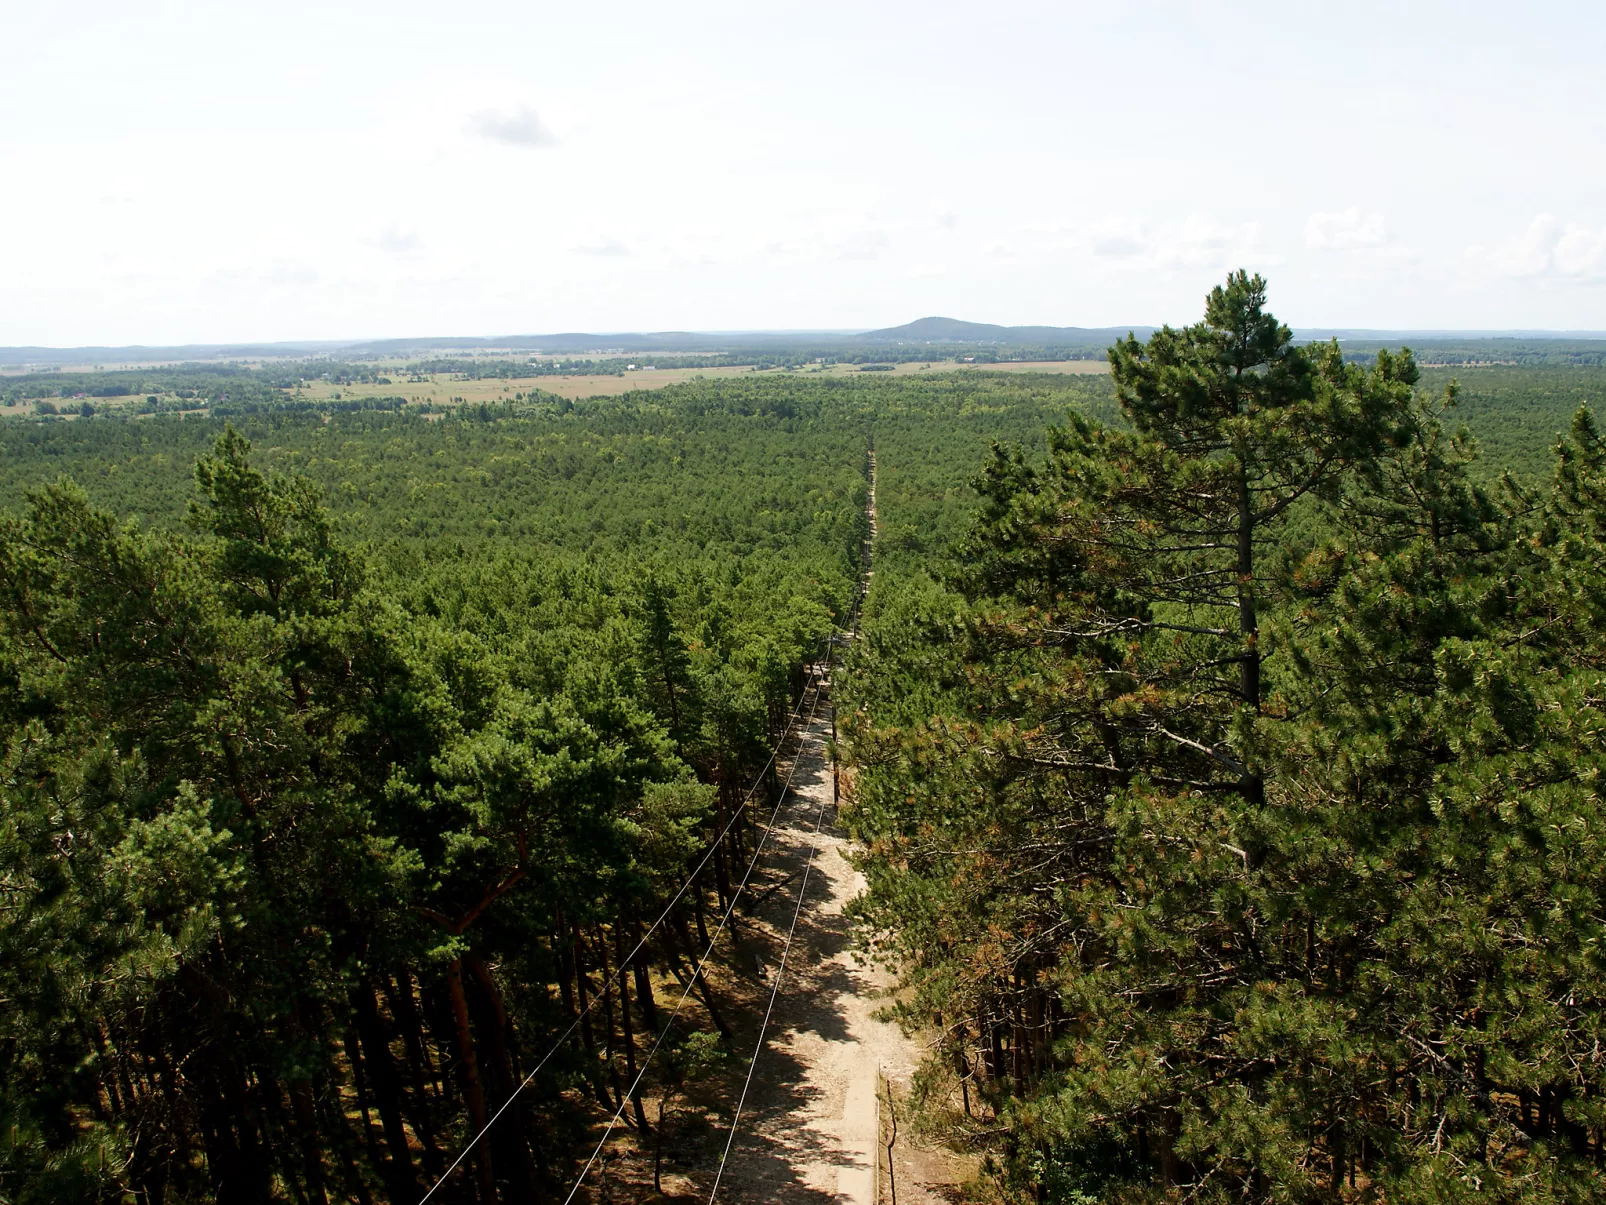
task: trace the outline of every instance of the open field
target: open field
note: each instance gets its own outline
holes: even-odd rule
[[[528,391],[541,391],[572,399],[619,395],[636,390],[653,390],[690,380],[712,378],[846,376],[865,372],[861,365],[840,364],[799,369],[756,369],[745,366],[637,370],[617,375],[586,375],[515,378],[460,379],[447,374],[433,374],[428,382],[339,386],[326,382],[311,382],[296,396],[315,401],[400,396],[411,402],[426,402],[442,405],[504,401]],[[996,371],[1102,375],[1109,370],[1104,361],[1076,360],[973,365],[937,360],[898,364],[889,370],[874,370],[868,375],[901,377],[948,372]]]
[[[723,378],[848,376],[866,372],[866,366],[855,364],[814,365],[802,368],[706,367],[646,368],[620,373],[471,378],[448,372],[429,373],[424,380],[409,380],[404,363],[384,361],[372,365],[374,375],[388,375],[388,382],[344,384],[316,379],[283,396],[308,403],[403,397],[407,402],[441,407],[510,401],[532,392],[542,392],[576,400],[601,396],[618,396],[632,391],[654,390],[697,379]],[[949,359],[903,363],[868,370],[872,377],[904,377],[959,372],[1055,373],[1101,375],[1108,371],[1104,361],[1078,360],[981,364],[967,364]],[[88,398],[97,410],[117,412],[138,406],[139,397]],[[32,414],[35,398],[23,397],[0,405],[0,417]],[[40,392],[60,407],[63,417],[71,417],[80,402],[73,398],[54,399],[54,385],[48,383]],[[158,388],[157,395],[165,402],[176,400]]]

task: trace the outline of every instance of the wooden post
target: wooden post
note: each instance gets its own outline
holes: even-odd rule
[[[879,1205],[880,1189],[881,1111],[881,1070],[878,1065],[875,1080],[875,1129],[873,1143],[873,1172],[871,1205]]]
[[[890,1081],[886,1081],[888,1110],[891,1121],[891,1133],[887,1141],[889,1187],[890,1205],[896,1205],[896,1175],[894,1161],[894,1149],[897,1137],[897,1121],[894,1101]]]

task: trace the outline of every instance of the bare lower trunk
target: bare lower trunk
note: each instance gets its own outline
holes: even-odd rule
[[[1240,656],[1240,695],[1244,706],[1258,713],[1261,707],[1261,657],[1258,646],[1258,621],[1255,590],[1254,533],[1253,501],[1248,484],[1247,469],[1241,467],[1238,484],[1238,508],[1237,561],[1239,625],[1243,646]],[[1241,788],[1246,800],[1253,804],[1263,804],[1265,797],[1264,781],[1258,773],[1247,773],[1242,776]]]
[[[619,977],[620,1010],[623,1048],[626,1064],[626,1072],[634,1115],[639,1131],[644,1134],[649,1132],[637,1077],[633,1020],[631,1015],[630,976],[621,973]],[[622,961],[627,955],[624,946],[623,926],[616,926],[616,954]]]
[[[458,1042],[463,1093],[468,1106],[473,1133],[477,1136],[485,1128],[488,1118],[463,986],[460,960],[454,959],[447,966],[447,983],[456,1036]],[[477,1180],[481,1205],[496,1205],[496,1188],[489,1147],[482,1140],[475,1145]]]
[[[483,1002],[483,1025],[475,1028],[482,1034],[481,1045],[486,1053],[486,1078],[493,1089],[498,1106],[511,1099],[518,1086],[509,1043],[511,1028],[501,996],[488,967],[474,954],[463,958]],[[488,1141],[494,1141],[493,1154],[509,1191],[508,1200],[518,1205],[535,1200],[537,1177],[528,1142],[526,1121],[520,1099],[507,1106]]]
[[[290,1080],[289,1091],[301,1152],[307,1196],[312,1205],[327,1205],[327,1197],[324,1186],[321,1153],[319,1149],[319,1135],[313,1096],[310,1083],[306,1079]]]
[[[401,1084],[387,1043],[371,985],[362,981],[351,991],[368,1082],[378,1111],[389,1157],[383,1168],[388,1191],[394,1200],[403,1200],[420,1195],[402,1118]]]

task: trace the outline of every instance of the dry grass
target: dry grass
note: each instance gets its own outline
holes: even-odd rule
[[[391,385],[333,385],[327,382],[309,383],[297,396],[310,400],[322,400],[401,396],[412,402],[427,402],[438,405],[473,404],[511,400],[518,394],[536,390],[572,399],[619,395],[635,390],[653,390],[699,378],[850,376],[864,371],[859,366],[842,364],[789,370],[742,367],[709,367],[638,370],[618,375],[575,375],[465,380],[437,373],[427,382],[409,383],[397,375]],[[898,364],[891,370],[866,375],[904,377],[950,373],[988,372],[1076,374],[1105,374],[1109,367],[1102,361],[1080,360],[971,365],[939,360]]]

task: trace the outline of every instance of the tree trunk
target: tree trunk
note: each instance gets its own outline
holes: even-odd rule
[[[388,1044],[371,984],[364,979],[353,987],[351,995],[369,1081],[390,1157],[383,1167],[387,1190],[394,1200],[405,1200],[421,1195],[413,1166],[402,1117],[402,1088]]]
[[[682,969],[677,959],[671,957],[670,966],[684,988],[689,987],[694,988],[705,1006],[713,1023],[723,1039],[730,1042],[732,1035],[720,1012],[711,989],[696,962],[691,963],[690,980]],[[673,942],[675,938],[673,925],[665,928]]]
[[[1253,500],[1248,482],[1247,467],[1239,456],[1237,562],[1239,623],[1243,646],[1240,656],[1240,692],[1243,705],[1257,713],[1261,710],[1261,657],[1258,647],[1258,618],[1256,609]],[[1257,805],[1264,804],[1264,781],[1258,773],[1246,773],[1242,780],[1242,790],[1247,802]]]
[[[459,1051],[464,1096],[468,1105],[473,1136],[478,1136],[487,1124],[488,1116],[476,1056],[462,980],[460,960],[454,959],[448,964],[446,978]],[[475,1145],[476,1170],[481,1205],[496,1205],[497,1196],[489,1146],[482,1140]]]
[[[705,902],[701,887],[694,881],[691,886],[690,892],[694,906],[694,915],[698,934],[703,948],[707,948],[710,943],[705,921]],[[684,931],[684,919],[677,910],[671,921],[679,924]],[[686,941],[686,946],[690,946],[689,936]]]
[[[586,1075],[597,1101],[610,1110],[615,1107],[615,1102],[611,1100],[601,1079],[596,1075],[598,1058],[594,1033],[590,1019],[589,985],[583,954],[583,942],[577,925],[570,929],[570,949],[574,972],[580,1021],[579,1025],[583,1046],[588,1056]]]
[[[316,1114],[310,1082],[304,1078],[289,1082],[289,1093],[298,1136],[308,1197],[315,1205],[326,1205],[327,1197],[323,1182],[323,1171]]]
[[[597,922],[594,927],[599,961],[605,1030],[604,1048],[608,1067],[609,1082],[616,1102],[616,1108],[622,1108],[625,1100],[625,1087],[621,1085],[616,1058],[615,1027],[615,1014],[612,970],[610,966],[608,944],[601,923]]]
[[[633,965],[637,999],[642,1012],[644,1029],[653,1033],[658,1029],[657,1010],[650,977],[650,950],[645,941],[639,919],[635,925],[635,934],[638,948]]]
[[[402,1034],[407,1054],[407,1067],[412,1099],[411,1116],[414,1130],[423,1148],[424,1167],[433,1182],[444,1173],[445,1164],[436,1138],[428,1084],[435,1076],[424,1044],[423,1025],[415,1003],[411,978],[405,966],[396,973],[394,986],[387,978],[384,988],[394,1018]]]
[[[620,1013],[623,1045],[630,1096],[638,1129],[643,1135],[649,1132],[638,1081],[636,1065],[633,1021],[631,1016],[630,977],[624,974],[619,975]],[[623,970],[623,960],[627,955],[624,946],[624,927],[618,924],[615,930],[617,956]]]
[[[341,1113],[337,1095],[334,1100],[324,1105],[325,1121],[324,1130],[329,1136],[346,1185],[346,1195],[357,1205],[373,1205],[372,1197],[351,1152],[352,1141],[349,1127]]]
[[[662,1196],[661,1170],[664,1141],[667,1130],[666,1119],[666,1112],[670,1103],[670,1097],[667,1090],[660,1099],[659,1115],[655,1134],[653,1172],[655,1193]]]
[[[1331,1164],[1329,1193],[1333,1201],[1341,1201],[1346,1161],[1346,1137],[1343,1123],[1339,1122],[1332,1127],[1329,1139]]]
[[[343,1035],[348,1062],[351,1068],[354,1088],[361,1120],[361,1134],[368,1156],[368,1161],[374,1170],[383,1174],[384,1158],[375,1140],[369,1102],[366,1067],[360,1046],[360,1039],[354,1027],[348,1026]]]
[[[485,963],[475,954],[464,958],[483,1004],[484,1024],[475,1026],[487,1055],[487,1072],[498,1107],[511,1098],[519,1083],[512,1061],[508,1040],[510,1025],[501,996]],[[535,1200],[537,1177],[528,1142],[527,1128],[521,1101],[515,1099],[506,1107],[489,1138],[496,1163],[510,1189],[509,1200],[518,1205]]]

